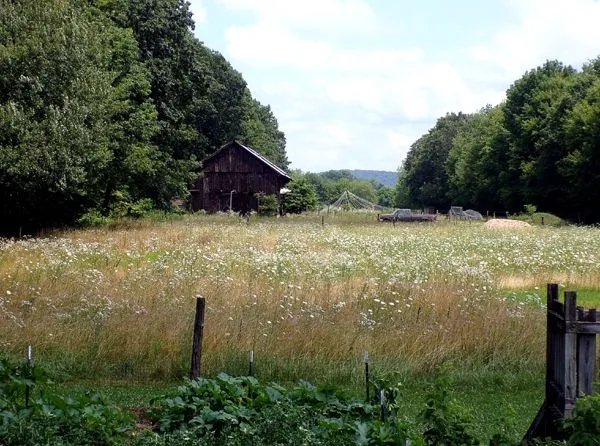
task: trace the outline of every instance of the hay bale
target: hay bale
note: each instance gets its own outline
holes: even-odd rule
[[[522,221],[517,220],[501,219],[492,219],[485,223],[485,228],[496,229],[522,229],[532,227],[529,223]]]

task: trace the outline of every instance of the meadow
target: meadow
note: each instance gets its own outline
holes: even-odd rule
[[[407,408],[420,405],[423,384],[442,369],[455,376],[458,398],[475,404],[483,421],[503,416],[500,412],[511,407],[519,419],[517,430],[527,426],[543,398],[545,331],[545,284],[550,281],[580,292],[585,306],[595,306],[600,300],[600,229],[589,227],[560,227],[536,226],[521,230],[487,229],[482,223],[441,221],[434,224],[389,224],[376,222],[373,215],[338,214],[322,217],[316,215],[271,219],[197,215],[161,222],[140,220],[112,228],[53,232],[32,239],[0,240],[0,349],[3,355],[22,358],[27,345],[34,345],[35,358],[67,385],[104,387],[125,405],[148,404],[144,394],[168,387],[189,373],[195,297],[202,294],[207,302],[202,371],[209,377],[223,371],[233,375],[246,374],[248,351],[254,350],[257,377],[291,384],[301,379],[340,386],[359,394],[363,387],[362,360],[368,350],[374,374],[405,385]],[[138,385],[137,394],[117,391],[125,383]]]

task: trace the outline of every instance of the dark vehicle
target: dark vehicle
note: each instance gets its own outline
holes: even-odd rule
[[[436,214],[431,214],[413,213],[411,209],[396,209],[393,213],[389,214],[383,214],[379,216],[379,221],[406,222],[428,222],[436,220]]]

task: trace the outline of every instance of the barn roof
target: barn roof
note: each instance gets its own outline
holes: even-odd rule
[[[219,153],[232,145],[236,145],[250,154],[268,166],[277,173],[282,176],[292,181],[292,178],[282,169],[265,157],[257,152],[253,149],[242,144],[237,141],[232,142],[224,145],[211,155],[207,157],[203,160],[203,164],[207,161],[213,158],[219,154]]]

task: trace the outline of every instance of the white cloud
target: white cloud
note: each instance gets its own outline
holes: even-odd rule
[[[506,88],[528,69],[554,58],[577,65],[599,52],[600,28],[595,24],[600,14],[600,2],[589,0],[503,0],[515,19],[486,41],[457,48],[445,53],[403,44],[401,39],[381,38],[381,34],[390,32],[383,24],[385,17],[378,17],[372,3],[359,0],[308,0],[295,2],[278,0],[217,0],[230,10],[247,14],[245,24],[239,22],[225,31],[226,47],[224,53],[241,70],[258,100],[271,104],[288,141],[288,154],[295,167],[312,170],[336,168],[382,168],[394,170],[400,163],[411,144],[441,116],[450,111],[472,112],[488,104],[497,104],[503,99]]]
[[[579,65],[586,60],[597,56],[600,51],[600,28],[597,23],[600,16],[600,2],[593,0],[532,0],[524,1],[510,0],[509,4],[517,18],[517,23],[500,32],[490,41],[473,47],[470,52],[475,61],[485,64],[492,70],[511,81],[521,76],[525,70],[533,68],[550,59],[556,59],[569,64]]]
[[[206,22],[206,10],[203,4],[202,0],[189,0],[190,2],[189,8],[193,15],[193,19],[196,25],[197,26]]]
[[[243,11],[251,13],[263,24],[284,24],[287,28],[296,31],[310,31],[328,34],[332,34],[345,31],[355,33],[372,32],[377,30],[377,19],[374,12],[367,2],[359,0],[310,0],[294,1],[272,0],[219,0],[222,4],[232,10]]]
[[[290,67],[308,70],[318,68],[327,61],[333,51],[333,47],[326,42],[299,38],[283,26],[275,23],[260,23],[251,26],[231,27],[225,33],[228,44],[228,54],[235,59],[245,62],[253,66],[265,68]]]

